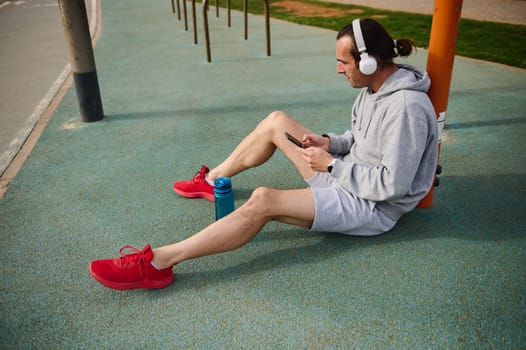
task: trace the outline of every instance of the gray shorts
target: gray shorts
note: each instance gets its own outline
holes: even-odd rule
[[[314,196],[315,206],[315,216],[311,231],[332,232],[358,236],[370,236],[384,233],[393,228],[396,222],[386,216],[376,209],[376,202],[360,198],[355,196],[343,188],[336,179],[332,177],[327,173],[316,173],[314,176],[306,181],[310,187]]]

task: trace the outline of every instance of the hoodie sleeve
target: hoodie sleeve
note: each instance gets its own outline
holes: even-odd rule
[[[326,134],[330,139],[330,145],[329,152],[333,154],[343,155],[349,153],[350,150],[354,141],[352,133],[349,129],[344,134],[338,135],[334,133],[330,133]]]
[[[424,115],[418,110],[405,109],[396,114],[390,115],[385,117],[378,135],[378,148],[379,160],[376,164],[359,162],[351,156],[343,161],[338,159],[330,175],[338,178],[344,188],[359,197],[375,201],[395,200],[404,197],[410,191],[411,185],[419,168],[423,153],[427,147],[428,124]]]

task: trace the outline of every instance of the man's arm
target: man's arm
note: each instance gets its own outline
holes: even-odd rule
[[[339,154],[341,155],[349,153],[354,141],[353,135],[351,130],[347,130],[344,134],[340,135],[334,134],[336,133],[331,133],[325,134],[330,141],[329,142],[330,147],[328,148],[328,152],[335,154]]]

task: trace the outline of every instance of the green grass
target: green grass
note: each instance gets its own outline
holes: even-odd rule
[[[409,13],[375,9],[367,7],[323,2],[311,0],[302,0],[301,2],[328,8],[341,10],[343,16],[325,17],[310,17],[298,16],[291,12],[285,11],[280,7],[273,6],[272,4],[281,0],[270,0],[271,8],[271,17],[291,22],[328,29],[336,31],[356,18],[372,17],[377,19],[390,33],[395,38],[410,37],[416,42],[418,47],[428,48],[432,19],[431,15]],[[526,68],[526,26],[465,19],[461,19],[455,54],[467,57],[485,60],[522,68]],[[249,0],[249,12],[255,14],[263,14],[263,1]],[[242,0],[232,0],[232,9],[242,10]],[[351,10],[358,11],[360,13],[348,14],[344,13]],[[225,0],[220,0],[220,6],[225,6]]]

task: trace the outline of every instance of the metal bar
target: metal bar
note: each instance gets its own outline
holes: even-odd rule
[[[181,20],[180,2],[179,0],[176,1],[177,5],[177,10],[178,20]]]
[[[185,31],[188,31],[188,24],[187,13],[186,0],[183,0],[183,4],[184,18],[184,25]]]
[[[269,18],[270,14],[269,5],[269,0],[264,0],[265,8],[265,18],[266,38],[266,50],[267,56],[271,56],[271,47],[270,28],[270,22]]]
[[[230,27],[231,27],[231,0],[227,0],[227,26]]]
[[[248,38],[248,0],[244,0],[243,4],[244,10],[244,39],[247,40]]]
[[[194,40],[194,44],[198,44],[197,24],[196,21],[196,9],[195,0],[192,0],[192,16],[193,24]]]
[[[205,38],[206,54],[207,62],[211,62],[211,56],[210,41],[209,34],[208,17],[208,13],[207,15],[209,0],[204,0],[203,3],[202,8],[203,22],[204,26]]]

